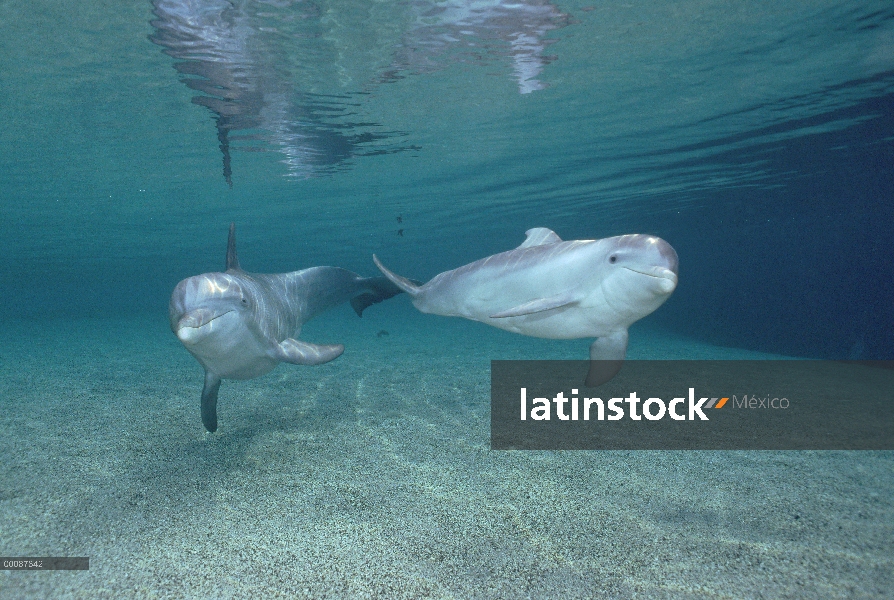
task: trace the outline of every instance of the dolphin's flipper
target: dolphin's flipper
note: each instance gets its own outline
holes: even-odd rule
[[[333,360],[341,355],[344,351],[344,346],[340,344],[336,345],[318,345],[305,342],[291,338],[288,338],[276,346],[276,355],[279,360],[293,364],[304,365],[319,365]]]
[[[373,259],[376,265],[388,279],[401,289],[412,297],[417,296],[420,292],[420,286],[416,285],[413,281],[395,274],[382,265],[376,255],[373,255]]]
[[[382,276],[378,277],[365,278],[360,282],[369,290],[351,299],[350,304],[358,316],[362,317],[363,310],[372,305],[383,301],[403,292],[403,290],[387,278]]]
[[[541,245],[559,243],[563,240],[554,232],[547,228],[539,228],[533,228],[526,231],[526,240],[517,248],[526,248]]]
[[[500,312],[490,316],[490,318],[503,318],[519,316],[541,312],[575,304],[578,300],[577,294],[573,293],[567,293],[545,298],[537,299]]]
[[[210,432],[215,432],[218,426],[217,414],[216,407],[218,398],[218,394],[222,379],[210,371],[206,371],[205,376],[205,380],[201,398],[201,415],[202,421],[206,429]]]
[[[621,330],[610,335],[601,337],[595,340],[590,348],[590,367],[585,384],[589,387],[596,387],[612,379],[621,369],[626,353],[628,342],[628,330]]]

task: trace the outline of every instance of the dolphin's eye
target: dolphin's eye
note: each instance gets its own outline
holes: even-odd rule
[[[248,303],[246,298],[242,298],[241,301],[241,302],[243,305],[247,305]]]
[[[617,256],[615,255],[611,255],[609,259],[610,264],[611,263],[615,263],[617,260]]]

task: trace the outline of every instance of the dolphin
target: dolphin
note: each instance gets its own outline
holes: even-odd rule
[[[650,235],[634,234],[594,240],[563,241],[551,229],[535,228],[526,231],[526,239],[518,248],[488,257],[436,276],[422,286],[389,271],[374,254],[373,260],[385,276],[411,296],[414,306],[424,313],[462,317],[523,335],[553,339],[597,338],[590,347],[590,368],[585,385],[597,386],[611,379],[620,369],[626,354],[629,325],[653,312],[671,295],[678,283],[678,256],[666,241]]]
[[[358,316],[369,306],[401,293],[401,289],[383,277],[367,278],[341,268],[321,266],[288,273],[274,274],[248,273],[240,268],[236,252],[235,225],[230,224],[225,272],[206,273],[182,280],[174,289],[169,303],[169,316],[171,329],[187,349],[205,369],[204,386],[201,397],[201,415],[204,426],[210,432],[216,431],[218,393],[222,379],[251,379],[268,373],[281,362],[303,365],[317,365],[331,361],[343,353],[344,345],[317,345],[296,339],[303,324],[320,313],[349,300]]]

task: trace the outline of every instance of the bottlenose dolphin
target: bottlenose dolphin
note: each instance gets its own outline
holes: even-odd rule
[[[268,373],[281,362],[304,365],[317,365],[333,360],[343,353],[344,345],[318,345],[297,340],[301,325],[322,312],[349,300],[359,317],[366,307],[402,292],[384,277],[366,278],[342,268],[322,266],[282,274],[262,274],[248,273],[240,268],[236,252],[235,225],[230,224],[225,273],[207,273],[184,279],[174,289],[169,306],[170,327],[185,347],[205,369],[205,379],[201,399],[202,422],[207,430],[213,432],[217,429],[217,400],[221,379],[251,379]]]
[[[414,306],[424,313],[462,317],[528,336],[556,339],[597,338],[590,347],[591,367],[585,384],[595,386],[610,380],[620,369],[626,354],[629,325],[657,310],[677,286],[678,256],[670,245],[658,237],[636,234],[593,240],[562,241],[552,230],[534,227],[526,232],[526,240],[516,249],[491,256],[438,275],[422,286],[388,271],[374,254],[373,259],[384,275],[411,296]]]

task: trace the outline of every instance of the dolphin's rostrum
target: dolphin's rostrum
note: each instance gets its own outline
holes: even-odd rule
[[[411,296],[414,306],[424,313],[462,317],[528,336],[556,339],[597,338],[590,347],[591,365],[586,384],[596,386],[610,380],[620,369],[626,354],[629,326],[657,309],[671,294],[677,286],[678,256],[670,245],[658,237],[636,234],[593,240],[562,241],[552,230],[534,227],[526,232],[526,240],[516,249],[491,256],[438,275],[422,286],[390,272],[374,255],[374,262],[388,278]]]
[[[349,300],[359,317],[366,307],[397,295],[401,290],[383,277],[366,278],[345,269],[322,266],[282,274],[262,274],[248,273],[240,268],[235,246],[235,226],[231,223],[226,258],[226,271],[193,276],[180,282],[173,291],[169,307],[170,327],[187,349],[205,368],[205,380],[201,400],[202,422],[207,430],[213,432],[217,429],[217,400],[221,379],[250,379],[266,374],[282,362],[305,365],[317,365],[336,359],[345,350],[342,345],[316,345],[296,339],[304,323],[324,311]]]

